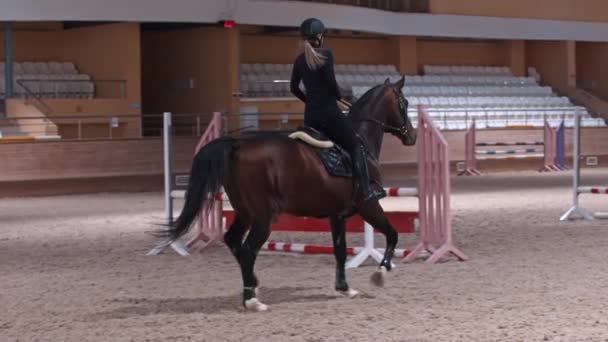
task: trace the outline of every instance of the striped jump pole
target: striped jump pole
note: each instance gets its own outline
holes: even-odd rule
[[[608,186],[580,186],[580,132],[581,116],[578,111],[575,116],[575,125],[573,131],[573,182],[572,187],[573,195],[572,206],[560,217],[560,221],[564,221],[577,216],[586,220],[601,219],[608,218],[608,213],[592,213],[580,206],[580,194],[601,194],[608,195]]]
[[[327,245],[304,244],[269,241],[262,246],[262,250],[278,252],[309,254],[333,254],[334,250],[333,246]],[[346,247],[347,255],[356,255],[362,252],[365,247]],[[406,249],[395,249],[393,256],[395,257],[404,258],[411,252]],[[381,248],[376,250],[383,255],[384,249]]]
[[[360,247],[350,247],[351,253],[348,255],[355,255],[345,264],[346,268],[357,268],[369,258],[373,258],[378,264],[382,261],[384,250],[375,248],[374,228],[366,222],[363,223],[364,242],[364,246]],[[300,253],[307,254],[328,254],[333,253],[333,247],[324,245],[310,245],[294,243],[280,242],[267,243],[262,246],[262,250]],[[418,188],[383,188],[387,194],[387,197],[418,197]],[[218,200],[227,200],[226,193],[219,193],[215,202],[222,203]],[[394,255],[404,257],[410,251],[404,250],[397,250]],[[280,226],[273,228],[273,231],[284,231]],[[302,228],[290,231],[307,231]],[[311,227],[308,231],[317,231],[317,229]],[[306,220],[301,218],[293,218],[295,219]],[[387,216],[391,213],[387,211]],[[294,220],[291,224],[295,224]]]
[[[544,152],[544,150],[533,148],[528,148],[526,149],[522,149],[500,150],[478,150],[477,149],[476,154],[485,155],[491,155],[510,154],[522,154],[535,153],[539,153]]]

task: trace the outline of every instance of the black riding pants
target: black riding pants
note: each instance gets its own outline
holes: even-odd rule
[[[305,124],[322,132],[330,139],[343,148],[352,155],[360,144],[351,121],[336,108],[330,108],[332,107],[305,114]]]

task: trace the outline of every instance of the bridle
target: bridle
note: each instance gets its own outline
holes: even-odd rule
[[[408,118],[407,115],[407,106],[405,98],[395,88],[393,90],[398,99],[398,104],[399,110],[403,116],[404,122],[401,127],[392,126],[374,118],[363,118],[356,120],[362,122],[371,122],[380,126],[381,126],[384,132],[394,134],[404,138],[410,133],[409,129],[407,127]]]

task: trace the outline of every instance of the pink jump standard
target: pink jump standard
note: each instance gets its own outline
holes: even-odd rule
[[[442,257],[450,253],[463,261],[468,260],[467,256],[454,245],[452,237],[452,221],[450,201],[451,189],[448,143],[434,124],[423,106],[418,106],[418,140],[417,144],[418,162],[420,241],[404,261],[409,262],[413,260],[423,252],[432,253],[426,261],[428,263],[435,263]]]

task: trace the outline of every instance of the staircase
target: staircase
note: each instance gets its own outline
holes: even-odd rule
[[[3,101],[5,111],[0,115],[0,132],[2,136],[0,142],[32,140],[39,138],[54,137],[58,137],[58,129],[56,125],[42,114],[34,104],[28,104],[24,99],[11,99],[8,101]]]
[[[20,130],[19,126],[13,120],[7,119],[3,112],[0,118],[0,138],[11,138],[24,137],[28,136],[28,134]]]
[[[594,114],[593,116],[604,118],[608,123],[608,102],[596,96],[590,92],[581,88],[576,88],[572,87],[567,90],[567,96],[574,102],[587,108],[590,113]]]

